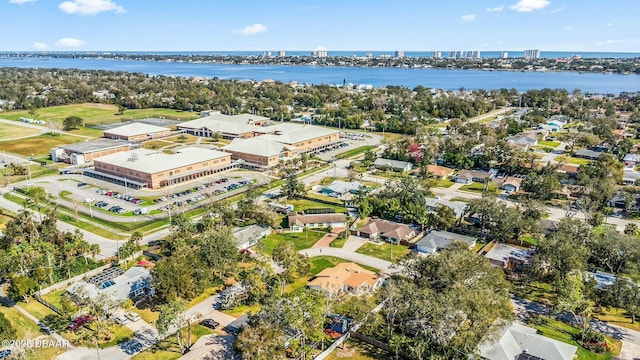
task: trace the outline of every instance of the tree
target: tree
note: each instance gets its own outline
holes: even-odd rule
[[[76,116],[68,116],[70,117],[66,117],[63,121],[63,128],[66,132],[67,131],[79,128],[83,126],[84,122],[85,121],[81,118]]]
[[[447,206],[441,205],[436,206],[436,212],[437,216],[436,221],[436,226],[440,229],[447,230],[456,223],[457,219],[455,213],[453,209]]]
[[[277,245],[272,252],[272,258],[274,262],[286,270],[281,275],[285,277],[288,282],[291,282],[301,274],[305,274],[309,271],[310,263],[307,257],[298,253],[295,248],[292,242],[285,241]]]
[[[572,314],[576,322],[582,325],[582,329],[581,336],[583,341],[589,325],[590,318],[592,313],[589,300],[585,295],[585,284],[582,279],[581,271],[573,271],[560,280],[557,303],[554,309],[558,313],[566,311]]]
[[[638,261],[640,261],[640,244],[634,235],[621,234],[616,231],[611,230],[601,234],[592,233],[587,244],[590,253],[589,262],[601,267],[605,267],[611,272],[615,274],[628,273],[638,268]]]
[[[182,355],[191,347],[191,325],[190,320],[185,316],[186,304],[182,299],[175,299],[166,304],[161,306],[157,323],[158,332],[162,335],[166,335],[173,331],[175,331],[176,338]],[[182,330],[184,327],[188,327],[188,334],[185,336]]]
[[[606,302],[605,300],[606,305],[618,307],[626,310],[631,315],[632,323],[635,323],[636,317],[640,315],[640,284],[637,282],[622,276],[618,276],[614,284],[607,288],[606,293],[607,291]]]
[[[30,277],[22,276],[17,276],[11,279],[9,287],[8,294],[11,299],[15,301],[27,300],[27,297],[33,293],[36,289],[38,285],[36,281]]]
[[[369,150],[365,152],[364,157],[362,161],[362,165],[366,168],[368,168],[373,164],[376,159],[376,156],[374,152],[370,150]]]
[[[8,319],[7,319],[3,313],[0,313],[0,338],[3,339],[16,339],[17,333],[16,329],[12,326]]]
[[[285,340],[283,335],[284,331],[279,327],[274,326],[274,324],[266,323],[263,321],[256,320],[245,328],[239,334],[235,343],[235,348],[242,354],[242,359],[251,360],[269,360],[282,358],[284,351],[284,346]]]
[[[282,188],[283,195],[290,199],[300,199],[306,195],[306,190],[304,184],[298,180],[295,174],[291,172],[287,177],[285,183]]]
[[[201,259],[198,255],[189,249],[185,249],[169,256],[165,257],[156,263],[152,271],[155,292],[159,299],[165,301],[170,301],[180,298],[190,300],[201,294],[204,289],[211,285],[212,277],[210,268]]]

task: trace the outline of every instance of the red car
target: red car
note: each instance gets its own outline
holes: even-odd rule
[[[91,316],[89,315],[85,315],[80,317],[79,317],[72,322],[68,325],[68,329],[74,331],[80,327],[87,323],[91,320]]]

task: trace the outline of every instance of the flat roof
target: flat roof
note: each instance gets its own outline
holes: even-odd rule
[[[232,154],[214,150],[192,147],[188,147],[177,150],[175,154],[168,154],[161,152],[144,149],[138,149],[127,152],[123,152],[105,156],[95,160],[96,163],[102,163],[151,174],[162,172],[182,167],[207,161],[231,156]]]
[[[226,151],[265,156],[269,157],[279,155],[285,147],[295,151],[295,147],[284,144],[263,138],[262,136],[245,139],[235,139],[229,144],[221,148]]]
[[[117,148],[129,145],[129,147],[132,143],[128,141],[123,140],[105,139],[97,139],[99,140],[94,140],[71,144],[65,145],[60,146],[59,148],[66,150],[72,151],[78,153],[88,153],[92,152]]]
[[[261,137],[266,139],[291,145],[320,137],[339,133],[338,130],[316,126],[310,125],[298,125],[297,127],[285,130],[279,134],[272,134],[262,135]],[[268,129],[269,127],[264,128]]]
[[[215,120],[210,117],[206,117],[198,119],[185,122],[177,125],[179,128],[196,129],[207,129],[212,132],[217,132],[237,135],[241,134],[257,132],[266,132],[265,127],[253,125],[245,123]]]
[[[103,132],[107,134],[112,134],[120,136],[133,136],[151,134],[159,132],[165,132],[170,130],[170,129],[140,122],[136,122],[110,129]]]

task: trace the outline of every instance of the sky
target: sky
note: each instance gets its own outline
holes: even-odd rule
[[[0,51],[309,51],[319,49],[331,51],[427,51],[474,50],[487,51],[537,49],[544,51],[581,51],[640,52],[640,22],[636,20],[640,9],[640,0],[385,0],[57,0],[0,0]]]

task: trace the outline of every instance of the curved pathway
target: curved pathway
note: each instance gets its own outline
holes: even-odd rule
[[[399,269],[392,267],[393,263],[373,257],[345,250],[344,249],[327,247],[328,248],[312,248],[298,251],[299,253],[310,257],[325,256],[331,256],[375,268],[385,273],[391,274],[399,272]]]

